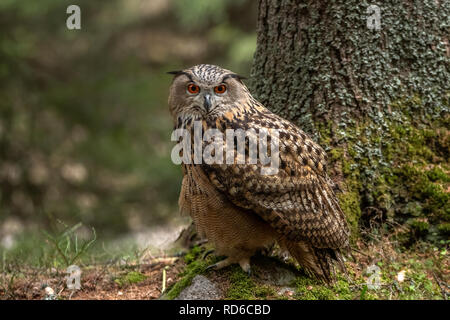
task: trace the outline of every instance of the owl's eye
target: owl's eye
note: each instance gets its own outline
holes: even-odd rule
[[[222,84],[223,85],[216,86],[214,89],[215,93],[220,94],[222,94],[226,92],[227,88],[226,86]]]
[[[200,90],[199,86],[196,85],[191,83],[187,87],[188,92],[192,94],[196,94],[199,93]]]

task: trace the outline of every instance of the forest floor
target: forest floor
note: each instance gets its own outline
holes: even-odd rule
[[[0,299],[162,299],[175,299],[183,289],[189,286],[196,275],[201,274],[214,283],[220,293],[220,299],[342,299],[346,300],[363,299],[448,299],[450,292],[450,279],[449,256],[445,245],[438,247],[420,241],[408,249],[400,250],[388,234],[376,236],[366,242],[358,241],[353,246],[352,256],[346,260],[348,275],[337,274],[337,281],[330,285],[323,284],[308,276],[289,259],[284,258],[275,250],[252,259],[252,273],[250,277],[237,266],[232,266],[220,271],[205,270],[207,266],[218,260],[213,254],[204,258],[207,248],[203,245],[194,247],[178,256],[163,253],[158,256],[149,255],[132,260],[93,264],[79,264],[82,272],[79,291],[67,289],[66,268],[37,268],[11,264],[3,266],[3,271],[0,275]]]

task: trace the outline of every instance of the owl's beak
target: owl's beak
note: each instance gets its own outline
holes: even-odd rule
[[[207,95],[204,95],[204,107],[208,113],[210,110],[212,105],[211,102],[211,96],[209,94],[205,94]]]

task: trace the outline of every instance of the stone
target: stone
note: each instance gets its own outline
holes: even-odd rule
[[[191,285],[182,290],[182,291],[179,295],[175,300],[217,300],[221,298],[222,294],[221,290],[217,286],[216,284],[211,281],[206,277],[202,275],[198,275],[193,278]]]

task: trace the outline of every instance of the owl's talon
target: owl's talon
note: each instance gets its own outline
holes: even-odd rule
[[[218,264],[214,264],[207,266],[205,270],[205,271],[212,270],[216,269],[216,265]]]
[[[241,266],[242,270],[248,274],[248,276],[251,276],[252,273],[250,264],[250,260],[249,258],[245,258],[239,261],[239,265]]]
[[[233,263],[227,258],[225,259],[220,261],[207,267],[205,270],[209,270],[211,269],[218,270],[228,266]]]
[[[206,258],[216,250],[213,249],[209,249],[211,250],[207,250],[202,256],[202,260],[206,260]]]

